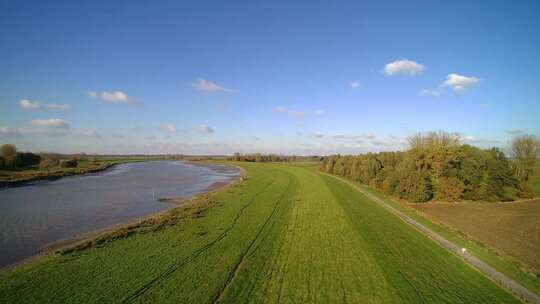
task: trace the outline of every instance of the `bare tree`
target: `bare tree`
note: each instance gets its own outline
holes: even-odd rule
[[[540,154],[540,142],[536,136],[527,134],[520,136],[514,138],[511,145],[511,156],[513,160],[514,164],[514,173],[516,177],[523,181],[528,181],[535,167],[536,161]]]
[[[51,168],[57,167],[60,163],[60,161],[58,155],[54,154],[42,154],[41,156],[40,169],[44,169],[48,172],[46,173],[49,174]]]

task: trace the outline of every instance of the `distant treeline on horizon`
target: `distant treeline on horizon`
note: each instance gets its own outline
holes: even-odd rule
[[[254,153],[248,154],[242,154],[237,152],[232,156],[228,157],[228,160],[234,161],[257,162],[283,162],[306,161],[318,161],[322,159],[320,156],[303,156],[291,155],[269,154]]]

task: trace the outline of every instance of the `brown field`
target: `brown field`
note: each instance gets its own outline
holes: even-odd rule
[[[423,213],[432,219],[464,233],[501,254],[521,262],[529,272],[540,274],[540,199],[510,203],[444,203],[410,204],[417,210]]]

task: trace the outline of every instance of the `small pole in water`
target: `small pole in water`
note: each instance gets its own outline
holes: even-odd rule
[[[154,202],[155,200],[155,192],[153,188],[152,189],[152,195]]]

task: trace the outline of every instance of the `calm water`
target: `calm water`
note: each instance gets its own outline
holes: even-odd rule
[[[151,161],[153,162],[122,164],[103,172],[90,175],[69,177],[53,181],[37,182],[27,186],[11,188],[0,191],[0,268],[36,254],[41,247],[52,242],[71,238],[77,235],[123,222],[174,207],[172,204],[155,201],[160,197],[188,197],[199,193],[216,181],[226,181],[238,175],[236,169],[228,167],[211,168],[194,166],[178,161]]]

